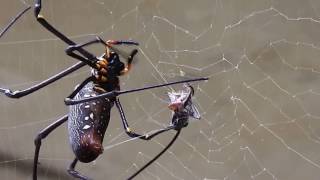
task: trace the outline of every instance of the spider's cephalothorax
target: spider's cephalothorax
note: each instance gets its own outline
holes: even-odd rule
[[[119,56],[118,54],[112,51],[106,55],[104,55],[100,57],[96,64],[96,68],[92,68],[91,74],[93,75],[95,79],[94,81],[96,85],[97,90],[100,91],[103,89],[105,92],[109,92],[113,90],[120,90],[119,82],[119,78],[118,77],[124,74],[128,71],[128,67],[125,67],[124,63],[120,61]]]

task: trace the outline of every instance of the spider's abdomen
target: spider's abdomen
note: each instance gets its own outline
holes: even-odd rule
[[[102,144],[105,133],[109,122],[110,116],[110,111],[113,105],[113,102],[111,102],[107,99],[98,99],[92,101],[71,106],[70,107],[69,118],[68,123],[69,141],[74,153],[79,161],[87,163],[94,160],[103,152],[103,148]],[[102,93],[95,91],[93,83],[88,83],[75,97],[75,99],[81,99],[92,96],[95,96]]]

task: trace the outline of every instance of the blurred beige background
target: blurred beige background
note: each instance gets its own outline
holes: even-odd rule
[[[127,76],[121,78],[122,89],[126,89],[187,78],[207,76],[211,78],[209,82],[195,83],[195,100],[203,117],[201,121],[194,121],[183,131],[181,136],[168,152],[135,179],[144,180],[154,179],[169,180],[297,180],[305,179],[312,180],[319,179],[320,173],[320,31],[320,0],[301,1],[297,0],[201,0],[197,1],[185,0],[43,0],[43,14],[55,26],[74,41],[81,42],[91,39],[96,35],[109,39],[133,39],[141,43],[139,54],[132,72]],[[33,94],[18,100],[13,100],[0,95],[0,179],[9,180],[20,180],[31,179],[32,165],[34,149],[33,140],[36,133],[67,112],[63,99],[89,74],[89,68],[83,68],[69,76]],[[34,19],[33,12],[29,11],[0,41],[0,86],[15,89],[23,89],[41,81],[77,62],[64,54],[64,50],[67,46],[43,28]],[[78,164],[77,169],[84,174],[96,180],[109,179],[124,179],[128,177],[163,148],[174,134],[173,132],[162,135],[150,142],[143,142],[138,140],[126,142],[129,138],[124,134],[118,112],[113,108],[110,124],[104,141],[105,151],[95,162],[88,164]],[[169,122],[171,114],[167,107],[166,91],[182,88],[177,86],[122,96],[121,99],[132,128],[140,132],[146,132],[163,127]],[[68,144],[66,124],[52,133],[43,143],[40,155],[40,168],[39,179],[61,180],[72,179],[66,172],[66,168],[74,157]],[[0,0],[0,27],[3,28],[14,15],[28,4],[34,4],[29,0]],[[88,48],[98,55],[104,50],[100,45]],[[128,48],[122,48],[129,52]]]

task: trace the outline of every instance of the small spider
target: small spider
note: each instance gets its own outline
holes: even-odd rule
[[[170,99],[170,103],[168,106],[173,112],[172,118],[171,121],[171,127],[177,131],[175,135],[165,148],[152,159],[132,175],[127,179],[130,180],[137,176],[142,171],[159,158],[162,154],[166,152],[176,140],[180,134],[182,128],[186,127],[188,125],[189,121],[189,117],[191,117],[195,119],[200,119],[200,113],[192,102],[192,99],[191,99],[194,94],[194,90],[192,86],[188,84],[185,84],[183,90],[176,92],[169,92],[168,95]]]
[[[143,135],[136,133],[130,129],[118,96],[122,94],[131,93],[139,91],[182,83],[207,80],[209,78],[198,78],[139,88],[128,90],[120,91],[119,76],[125,75],[130,71],[134,57],[138,53],[137,49],[132,50],[129,56],[125,57],[128,63],[123,63],[120,59],[120,52],[113,46],[118,45],[129,45],[138,46],[139,44],[134,41],[120,41],[108,40],[106,42],[99,37],[85,43],[77,44],[64,35],[47,22],[43,16],[39,14],[41,10],[41,0],[36,0],[34,10],[37,21],[45,28],[70,46],[66,50],[66,54],[74,58],[80,62],[41,82],[31,87],[24,90],[13,91],[9,89],[0,88],[0,92],[11,98],[19,98],[32,93],[62,78],[86,65],[92,68],[91,75],[78,85],[75,89],[65,100],[65,104],[70,106],[69,113],[65,115],[39,132],[34,141],[35,145],[35,150],[33,172],[33,179],[37,180],[37,170],[39,154],[42,140],[46,138],[51,132],[68,120],[68,127],[69,141],[75,156],[75,158],[68,168],[69,174],[76,178],[85,179],[89,179],[75,170],[75,167],[78,161],[85,163],[93,162],[103,151],[103,140],[110,118],[110,112],[115,103],[122,121],[123,127],[128,136],[145,140],[149,140],[162,133],[172,129],[181,129],[181,124],[186,127],[187,123],[187,114],[195,117],[199,117],[198,112],[192,107],[191,98],[193,91],[192,87],[189,93],[182,93],[182,96],[176,99],[170,107],[175,112],[173,117],[172,124],[151,134]],[[96,56],[84,49],[83,47],[98,43],[102,44],[106,49],[104,53],[100,56]],[[17,18],[7,26],[10,27]],[[171,94],[171,101],[175,95]],[[20,17],[24,12],[19,14]]]
[[[184,84],[185,89],[184,90],[177,92],[169,92],[168,95],[170,99],[170,103],[168,107],[174,112],[173,116],[172,121],[171,123],[177,128],[185,127],[188,125],[188,121],[189,117],[191,117],[195,119],[200,119],[200,113],[192,102],[191,98],[194,94],[194,90],[192,86],[188,84]]]

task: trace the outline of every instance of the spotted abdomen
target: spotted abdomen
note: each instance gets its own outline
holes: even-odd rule
[[[69,138],[70,144],[78,160],[82,162],[90,162],[94,160],[103,152],[103,148],[102,144],[105,132],[107,128],[109,122],[110,116],[110,111],[114,103],[106,99],[99,99],[92,101],[71,106],[70,107],[68,125]],[[97,92],[93,87],[93,83],[88,83],[75,97],[75,99],[82,99],[88,97],[95,96],[102,93]]]

